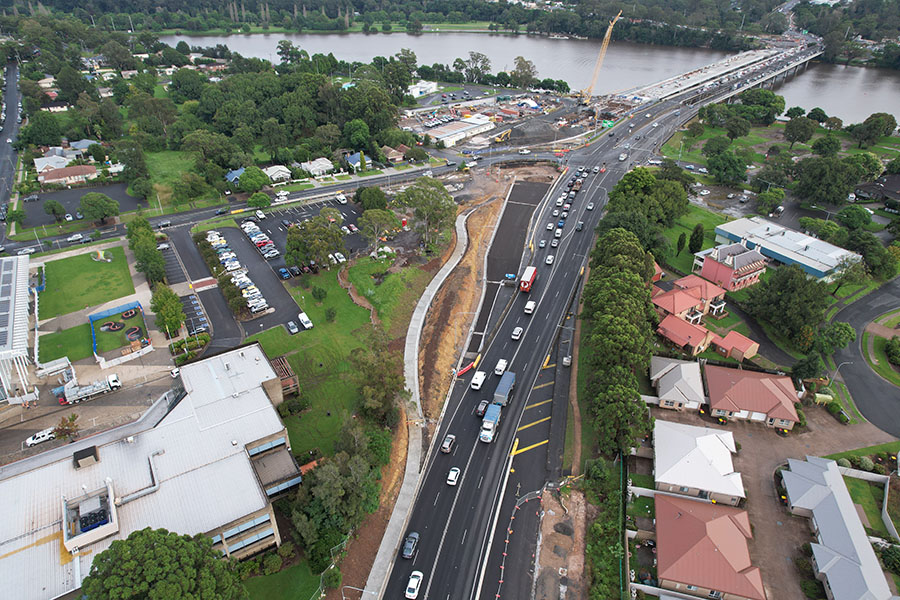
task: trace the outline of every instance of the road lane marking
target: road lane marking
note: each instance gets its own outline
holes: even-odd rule
[[[542,367],[542,369],[550,369],[556,367],[556,363],[552,363],[554,364],[547,364]]]
[[[551,417],[546,417],[541,419],[540,419],[529,424],[518,427],[516,431],[522,431],[531,427],[550,420]]]
[[[533,388],[532,387],[532,391],[553,385],[556,382],[552,381],[551,381],[546,383],[538,385]]]
[[[517,455],[528,451],[543,445],[547,444],[549,440],[548,439],[529,446],[515,450],[512,454],[513,457]]]
[[[544,405],[553,401],[553,399],[552,398],[547,400],[538,402],[531,404],[525,406],[525,410],[538,407]]]
[[[438,500],[440,495],[440,492],[438,492],[435,497],[434,504],[432,505],[436,506]]]

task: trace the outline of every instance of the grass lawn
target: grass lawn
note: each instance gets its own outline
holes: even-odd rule
[[[123,319],[118,315],[113,315],[106,319],[95,321],[94,327],[97,343],[97,352],[101,354],[112,351],[130,345],[131,342],[126,338],[126,331],[132,327],[136,326],[141,328],[144,336],[147,336],[147,329],[145,323],[139,314],[127,320]],[[117,331],[101,331],[101,326],[108,321],[125,323],[125,327]]]
[[[678,131],[662,146],[662,154],[667,157],[679,160],[679,151],[681,156],[680,160],[693,162],[699,165],[707,165],[707,159],[701,152],[703,146],[708,139],[726,135],[725,129],[707,126],[703,134],[697,138],[692,139],[685,136],[686,132]],[[767,128],[754,127],[748,135],[734,140],[731,145],[730,149],[741,149],[766,143],[768,141]],[[758,152],[754,152],[754,162],[763,162],[764,156]],[[685,140],[683,146],[681,140]]]
[[[577,381],[576,383],[578,403],[581,421],[581,452],[580,463],[577,467],[578,473],[583,473],[585,462],[592,457],[596,456],[597,440],[596,428],[591,426],[590,407],[590,402],[586,388],[588,382],[590,345],[588,327],[586,322],[582,321],[581,326]],[[573,456],[574,434],[567,426],[564,454],[569,456],[568,461],[564,460],[564,468],[568,467],[575,471],[575,466],[570,464]]]
[[[640,517],[655,518],[655,503],[652,497],[642,497],[637,497],[626,507],[626,514],[633,517]]]
[[[681,233],[685,233],[688,239],[697,223],[702,223],[704,227],[704,243],[702,249],[706,249],[715,246],[715,227],[727,221],[727,217],[690,204],[687,214],[679,218],[672,227],[664,230],[663,234],[669,243],[669,251],[665,257],[665,262],[672,267],[677,269],[686,274],[690,274],[694,256],[688,251],[687,244],[680,254],[676,256],[677,241]]]
[[[896,441],[872,446],[846,451],[825,456],[824,458],[835,460],[842,458],[849,458],[852,456],[862,457],[885,452],[895,454],[900,451],[900,441]]]
[[[168,93],[165,88],[162,84],[157,84],[154,88],[154,94],[153,94],[155,98],[168,98]]]
[[[89,322],[74,327],[56,332],[41,335],[39,339],[39,360],[44,363],[66,356],[72,362],[93,356]]]
[[[311,183],[299,183],[297,184],[291,184],[279,187],[278,190],[291,191],[300,191],[314,188],[316,186]]]
[[[863,480],[845,476],[844,480],[854,504],[859,504],[863,509],[869,522],[869,527],[884,537],[890,539],[889,535],[881,517],[881,509],[883,502],[883,497],[884,491],[882,486]]]
[[[145,157],[150,177],[152,183],[170,184],[179,179],[185,173],[193,169],[194,161],[188,152],[166,150],[157,152],[146,152]]]
[[[339,175],[335,176],[335,179],[341,181],[347,181],[352,179],[352,176],[348,175],[344,174],[346,175]]]
[[[861,423],[865,421],[852,399],[850,394],[843,382],[833,382],[833,385],[840,390],[840,394],[836,393],[834,395],[841,404],[846,414],[847,414],[851,417],[850,424],[854,424]]]
[[[226,227],[238,228],[236,220],[232,217],[226,217],[207,221],[206,221],[192,227],[191,233],[205,232],[211,230]]]
[[[900,309],[887,313],[891,316],[881,323],[885,326],[893,328],[900,324]],[[876,321],[880,319],[886,317],[883,314],[881,318],[880,316]]]
[[[888,360],[885,351],[886,339],[878,336],[873,336],[868,332],[864,332],[862,339],[862,347],[865,358],[871,368],[882,377],[895,385],[900,385],[900,374],[892,366]],[[868,341],[871,336],[873,340],[873,356],[869,352]]]
[[[122,247],[114,247],[104,251],[113,258],[110,263],[94,261],[91,253],[71,257],[48,262],[45,268],[47,287],[40,295],[39,314],[40,318],[49,318],[100,304],[110,300],[133,294],[135,290]]]
[[[369,169],[371,170],[367,170],[357,173],[359,177],[364,177],[376,175],[382,175],[383,173],[384,172],[378,169]]]
[[[651,475],[636,473],[630,473],[629,476],[634,486],[650,489],[655,489],[655,482],[653,476]]]
[[[367,257],[359,260],[349,271],[349,279],[358,293],[370,301],[375,308],[385,330],[393,337],[401,335],[403,331],[394,331],[394,313],[397,308],[413,308],[432,275],[416,267],[406,268],[397,273],[388,274],[379,284],[373,275],[382,275],[392,264],[391,259],[377,260]],[[401,324],[405,324],[405,317]]]
[[[393,168],[397,171],[403,171],[412,168],[412,166],[408,164],[395,164]]]
[[[250,600],[289,600],[300,599],[305,600],[311,597],[319,587],[320,577],[312,573],[307,562],[303,561],[274,574],[252,577],[243,582],[249,594]]]

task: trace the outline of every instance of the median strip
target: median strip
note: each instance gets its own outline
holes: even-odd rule
[[[519,449],[515,450],[512,454],[512,456],[515,456],[533,449],[548,443],[549,440],[545,440],[535,444]]]
[[[551,399],[546,400],[530,404],[525,406],[525,410],[532,408],[535,408],[544,405],[553,401],[552,397]]]

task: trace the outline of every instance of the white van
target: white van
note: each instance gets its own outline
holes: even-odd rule
[[[308,317],[305,312],[300,312],[298,315],[298,319],[300,323],[304,328],[308,330],[313,328],[313,323]]]
[[[501,376],[505,372],[508,362],[506,359],[500,359],[497,364],[494,370],[494,375]]]
[[[25,444],[28,448],[41,443],[55,438],[54,428],[49,428],[44,430],[43,430],[36,433],[25,440]]]
[[[536,306],[536,302],[532,300],[527,302],[524,308],[524,313],[527,314],[533,314],[535,310]]]
[[[471,382],[470,387],[475,390],[480,390],[486,378],[486,373],[483,371],[476,371]]]

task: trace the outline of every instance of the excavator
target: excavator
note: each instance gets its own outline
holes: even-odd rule
[[[501,143],[507,141],[510,137],[511,133],[511,129],[507,129],[507,130],[501,133],[494,138],[494,143]]]
[[[618,11],[620,12],[610,21],[604,37],[601,46],[590,83],[586,88],[578,92],[579,104],[585,106],[589,105],[593,94],[593,90],[597,83],[599,75],[610,41],[613,27],[622,15],[622,11]]]

